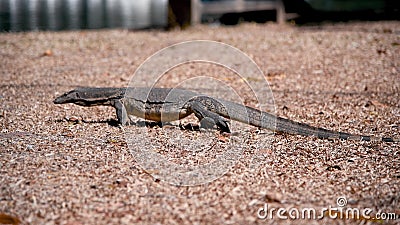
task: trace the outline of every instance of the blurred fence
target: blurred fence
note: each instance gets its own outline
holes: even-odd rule
[[[0,31],[52,30],[92,29],[121,27],[131,29],[137,29],[153,27],[173,27],[178,26],[185,27],[195,23],[199,23],[203,15],[208,14],[216,14],[221,15],[227,13],[239,13],[248,11],[271,10],[276,10],[278,22],[284,22],[284,7],[281,0],[170,0],[0,0]]]
[[[168,0],[0,0],[0,31],[44,30],[86,29],[121,27],[134,29],[152,27],[165,27],[167,23],[168,5]]]

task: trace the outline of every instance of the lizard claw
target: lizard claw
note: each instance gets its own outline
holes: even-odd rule
[[[231,133],[230,129],[228,123],[229,125],[229,121],[223,118],[224,117],[219,117],[216,123],[216,125],[220,128],[222,132],[229,133]]]
[[[208,117],[204,117],[204,118],[200,120],[200,127],[203,128],[208,129],[212,129],[215,125],[223,132],[230,133],[230,130],[228,124],[230,122],[222,117],[214,118]]]

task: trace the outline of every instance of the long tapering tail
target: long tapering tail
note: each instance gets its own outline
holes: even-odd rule
[[[310,125],[293,121],[280,117],[276,117],[276,131],[281,132],[306,136],[315,136],[321,139],[336,139],[347,140],[370,141],[394,142],[399,142],[399,140],[391,137],[381,137],[361,135],[356,135],[344,132],[338,132],[322,128],[310,126]],[[269,114],[263,116],[273,116]],[[263,114],[266,112],[262,112]]]
[[[270,114],[271,113],[264,112],[257,109],[231,102],[225,101],[222,104],[229,109],[240,109],[238,110],[230,110],[227,116],[228,118],[255,126],[268,129],[277,132],[288,133],[288,134],[308,136],[315,136],[321,139],[336,139],[347,140],[370,141],[393,142],[399,142],[400,140],[398,138],[386,137],[381,137],[360,135],[356,135],[348,133],[342,132],[338,132],[322,128],[316,127],[303,123],[297,122]]]

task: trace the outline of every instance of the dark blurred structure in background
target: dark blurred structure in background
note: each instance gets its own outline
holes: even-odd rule
[[[167,16],[168,0],[0,0],[0,30],[7,31],[46,30],[94,29],[105,28],[111,28],[122,27],[132,29],[138,29],[152,27],[164,27],[168,24],[166,20]]]
[[[319,22],[327,20],[334,21],[363,20],[398,20],[400,16],[400,0],[0,0],[0,31],[52,30],[88,29],[111,28],[125,28],[130,29],[187,27],[198,22],[219,23],[230,25],[236,24],[242,21],[253,21],[257,22],[276,21],[280,24],[286,20],[291,20],[297,23]]]
[[[325,21],[340,22],[338,21],[344,22],[354,20],[363,21],[386,20],[400,20],[400,0],[307,0],[303,1],[289,0],[284,0],[287,12],[296,12],[300,16],[293,20],[298,24],[321,22]]]

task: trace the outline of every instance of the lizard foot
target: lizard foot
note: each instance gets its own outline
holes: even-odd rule
[[[206,117],[200,120],[200,128],[207,129],[211,129],[215,127],[216,125],[216,124],[212,118]]]
[[[200,129],[211,129],[215,128],[215,126],[221,130],[221,132],[226,133],[230,133],[230,130],[228,124],[229,122],[224,119],[220,120],[219,118],[217,122],[213,119],[208,117],[206,117],[200,120]]]
[[[228,124],[230,122],[224,118],[220,116],[217,117],[219,118],[214,118],[214,121],[216,125],[220,128],[222,132],[229,133],[231,132]]]
[[[196,99],[193,99],[190,103],[190,109],[194,112],[195,116],[199,119],[201,127],[211,127],[211,128],[215,125],[223,132],[230,133],[229,122],[230,121],[226,119],[218,114],[207,109],[201,102]]]

